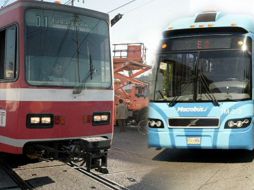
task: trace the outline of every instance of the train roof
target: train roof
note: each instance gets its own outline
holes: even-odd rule
[[[209,29],[214,31],[217,30],[217,31],[221,28],[227,28],[229,32],[230,31],[240,31],[244,33],[248,33],[250,32],[254,33],[254,18],[248,15],[238,14],[228,14],[220,12],[210,11],[212,12],[203,12],[196,15],[192,17],[188,17],[176,20],[171,23],[167,31],[173,31],[171,32],[182,31],[186,31],[190,30],[192,31],[209,30]]]
[[[30,0],[18,0],[0,9],[0,15],[5,13],[13,9],[20,8],[18,7],[31,8],[35,8],[59,10],[69,12],[75,12],[79,14],[83,14],[87,15],[101,19],[105,20],[109,20],[109,15],[105,13],[100,12],[84,8],[72,6],[67,5],[63,4],[49,2]]]

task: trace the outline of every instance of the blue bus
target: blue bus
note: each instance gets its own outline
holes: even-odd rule
[[[154,81],[149,108],[148,121],[149,130],[148,143],[150,147],[167,148],[175,148],[190,149],[194,148],[205,149],[241,149],[254,150],[254,136],[253,119],[254,113],[253,90],[253,77],[252,75],[254,67],[252,63],[253,58],[254,20],[251,16],[243,15],[226,14],[219,12],[203,12],[193,17],[184,18],[173,22],[169,28],[164,32],[155,67]]]

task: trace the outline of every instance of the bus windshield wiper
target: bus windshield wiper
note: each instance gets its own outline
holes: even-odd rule
[[[177,102],[177,101],[180,96],[181,95],[177,96],[174,96],[172,100],[170,101],[168,105],[169,107],[173,107]],[[191,83],[188,83],[184,84],[184,85],[182,89],[183,92],[190,84]],[[193,80],[188,80],[190,81],[185,81],[188,82],[193,82]]]
[[[220,106],[217,100],[213,94],[211,92],[208,85],[203,73],[201,71],[198,76],[200,76],[197,78],[199,78],[201,82],[204,86],[204,88],[206,92],[206,93],[210,99],[211,99],[213,104],[215,105],[213,106]]]
[[[168,105],[170,107],[172,107],[177,103],[177,99],[181,96],[174,96],[174,98],[170,101]]]
[[[158,93],[161,97],[161,99],[159,100],[168,101],[168,99],[164,97],[163,92],[160,90],[156,90],[155,92],[157,96]]]

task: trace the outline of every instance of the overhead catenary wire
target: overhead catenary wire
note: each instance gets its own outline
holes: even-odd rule
[[[75,2],[75,0],[68,0],[63,4],[67,5],[71,4],[73,6]],[[82,0],[83,4],[86,3],[84,2],[86,1]],[[78,0],[77,0],[78,2],[80,1]]]
[[[136,10],[137,9],[141,8],[153,2],[155,0],[151,0],[147,2],[146,2],[143,4],[134,8],[129,10],[129,11],[124,12],[123,14],[127,14],[131,12]],[[132,0],[128,2],[123,4],[124,5],[121,5],[107,12],[108,14],[115,11],[128,5],[138,0]],[[67,5],[73,2],[74,1],[76,0],[68,0],[63,4]]]
[[[153,2],[154,1],[156,0],[151,0],[149,1],[148,1],[145,3],[139,6],[135,7],[134,8],[129,10],[125,12],[122,13],[125,15],[131,12],[143,7]]]
[[[126,3],[111,10],[107,12],[108,14],[115,11],[128,5],[138,0],[132,0]]]
[[[71,3],[72,1],[73,0],[68,0],[63,4],[67,5]]]
[[[134,8],[127,11],[122,14],[120,14],[120,13],[115,16],[111,21],[111,28],[114,24],[115,26],[115,23],[119,21],[123,16],[124,15],[136,10],[137,9],[141,8],[153,2],[155,0],[150,0],[146,2],[145,3]],[[127,5],[128,4],[132,3],[133,2],[135,1],[128,1],[130,2],[126,3],[125,4],[120,6],[116,8],[111,11],[107,12],[109,13],[116,10],[121,8]]]

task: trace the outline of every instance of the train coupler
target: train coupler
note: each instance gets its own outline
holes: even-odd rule
[[[89,173],[91,169],[94,169],[99,172],[104,173],[108,173],[107,165],[107,161],[108,149],[109,149],[111,144],[111,140],[103,137],[89,137],[87,138],[82,138],[83,144],[85,146],[86,154],[85,153],[86,167],[86,168]]]

